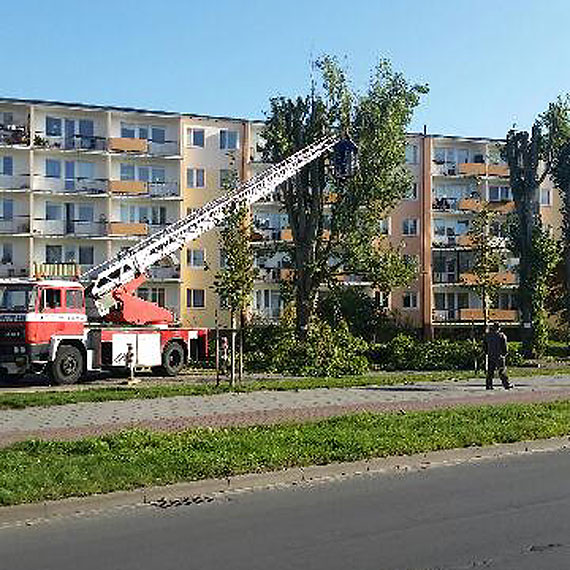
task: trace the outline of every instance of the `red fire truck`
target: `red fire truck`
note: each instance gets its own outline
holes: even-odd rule
[[[176,327],[174,315],[169,311],[136,296],[136,291],[146,279],[146,272],[150,266],[175,254],[186,244],[223,221],[228,209],[237,205],[249,205],[271,192],[306,165],[335,146],[335,168],[341,177],[349,165],[351,145],[332,135],[307,147],[242,184],[227,195],[210,202],[200,209],[87,272],[76,281],[31,279],[0,279],[0,375],[20,376],[30,372],[47,372],[54,384],[67,384],[76,382],[89,372],[134,366],[157,369],[166,375],[176,375],[187,362],[207,354],[207,330]]]

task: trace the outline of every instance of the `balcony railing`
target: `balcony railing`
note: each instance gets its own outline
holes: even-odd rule
[[[472,247],[473,244],[471,236],[464,234],[459,235],[449,235],[443,236],[435,235],[433,239],[433,247],[437,248],[458,247]]]
[[[10,146],[23,145],[29,145],[29,130],[25,125],[17,124],[10,124],[4,125],[3,123],[0,127],[0,145]]]
[[[291,279],[295,271],[291,268],[264,267],[260,267],[258,274],[258,279],[264,282],[269,283],[276,283],[287,280]]]
[[[509,169],[507,165],[499,164],[477,163],[460,163],[458,166],[458,170],[460,174],[470,176],[484,176],[505,178],[509,177]]]
[[[154,266],[149,268],[148,273],[148,278],[156,280],[180,279],[180,266]]]
[[[483,308],[462,308],[460,309],[435,309],[433,312],[433,318],[434,322],[460,322],[465,323],[480,322],[484,322],[483,312]],[[513,322],[519,321],[519,314],[517,310],[513,309],[488,309],[488,321]]]
[[[15,265],[11,260],[10,262],[0,261],[0,277],[23,277],[28,276],[28,268],[21,265]]]
[[[11,219],[0,218],[0,234],[6,235],[7,234],[28,234],[30,230],[29,216],[17,216]]]
[[[59,262],[51,263],[40,263],[34,262],[34,275],[38,277],[48,277],[71,278],[79,277],[82,271],[82,267],[86,268],[90,266],[81,266],[76,263],[63,263]]]
[[[109,223],[109,235],[116,236],[144,236],[148,235],[149,231],[149,227],[146,223],[134,222],[120,222],[117,221]]]
[[[110,180],[108,184],[109,190],[111,193],[116,194],[139,195],[143,195],[148,193],[148,183],[143,181],[131,180]]]
[[[162,143],[155,142],[153,141],[149,141],[148,148],[148,153],[153,156],[162,157],[173,156],[177,156],[180,154],[180,150],[179,145],[177,141],[166,141]]]
[[[30,178],[29,174],[24,174],[20,175],[0,175],[0,189],[15,190],[28,189],[30,185]]]
[[[108,139],[108,151],[142,154],[147,154],[149,145],[147,139],[119,137],[113,137]]]
[[[36,132],[33,142],[35,148],[66,150],[97,151],[107,151],[107,140],[105,137],[76,135],[67,136],[61,135],[44,135],[43,132]]]
[[[103,194],[107,192],[107,181],[103,179],[90,179],[82,178],[68,179],[40,176],[34,177],[34,189],[40,191],[56,193],[77,194]]]
[[[106,235],[107,229],[107,223],[103,221],[58,220],[35,219],[33,223],[33,234],[52,236],[85,237],[100,237]]]
[[[514,285],[518,283],[518,277],[514,272],[510,271],[503,271],[499,272],[491,273],[494,282],[498,285],[508,286],[509,285]],[[477,282],[477,277],[475,274],[466,272],[461,274],[460,278],[462,283],[466,285],[475,285]]]
[[[148,188],[150,196],[158,198],[165,197],[180,197],[179,187],[177,182],[152,182],[148,184]]]

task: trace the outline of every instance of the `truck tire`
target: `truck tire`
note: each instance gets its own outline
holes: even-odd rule
[[[184,349],[178,342],[169,342],[166,346],[162,354],[162,365],[159,371],[166,376],[175,376],[180,372],[184,365]]]
[[[52,383],[57,385],[68,384],[74,384],[81,378],[84,368],[84,358],[82,352],[75,346],[64,345],[59,347],[54,361],[50,364],[49,371],[49,375]]]

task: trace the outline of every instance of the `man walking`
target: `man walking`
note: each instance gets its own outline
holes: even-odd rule
[[[488,359],[487,366],[486,387],[487,391],[493,389],[493,382],[495,369],[498,369],[498,374],[505,389],[510,389],[514,386],[509,383],[508,377],[506,371],[507,341],[506,335],[502,332],[498,323],[493,323],[490,330],[486,336],[486,350]]]

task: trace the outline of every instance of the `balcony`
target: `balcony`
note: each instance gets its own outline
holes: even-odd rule
[[[442,248],[465,247],[473,247],[473,241],[470,235],[464,234],[459,235],[435,235],[432,242],[432,246],[435,248]]]
[[[458,209],[464,211],[478,212],[482,210],[483,204],[481,200],[477,198],[463,198],[458,201]]]
[[[514,201],[502,201],[500,202],[492,201],[487,203],[490,210],[499,214],[507,214],[513,212],[515,208],[515,204]]]
[[[34,179],[34,189],[43,192],[71,194],[85,194],[90,195],[105,194],[107,191],[107,182],[102,179],[88,179],[84,178],[66,179],[52,177],[38,176]]]
[[[154,198],[179,198],[180,196],[179,187],[177,182],[152,182],[148,184],[149,195]]]
[[[110,180],[108,185],[109,191],[113,194],[118,194],[135,195],[148,194],[149,190],[148,187],[148,183],[143,181],[129,180]]]
[[[495,321],[510,322],[514,322],[518,321],[518,311],[513,309],[488,309],[488,320]],[[483,309],[479,308],[466,308],[464,309],[459,309],[459,321],[484,321]]]
[[[29,131],[26,125],[20,124],[4,124],[0,126],[0,145],[5,146],[16,146],[21,145],[25,146],[29,145]]]
[[[107,225],[105,221],[90,221],[68,220],[55,220],[35,219],[33,225],[33,233],[39,235],[65,237],[101,237],[106,235]]]
[[[481,176],[505,178],[509,178],[509,169],[507,165],[498,164],[476,163],[460,163],[458,166],[458,172],[463,175],[470,176]]]
[[[508,271],[501,272],[497,272],[492,274],[494,282],[498,285],[508,286],[511,285],[515,285],[519,282],[517,276],[514,272]],[[477,276],[472,273],[461,273],[460,279],[463,284],[472,286],[477,283]]]
[[[149,150],[149,142],[145,139],[118,137],[108,139],[108,150],[114,152],[128,153],[143,154],[147,154]]]
[[[66,136],[60,135],[56,136],[50,135],[45,135],[37,131],[33,141],[33,148],[40,149],[74,150],[90,152],[99,151],[107,151],[107,140],[103,137],[76,135]]]
[[[267,227],[253,227],[250,240],[254,242],[265,241],[280,241],[278,240],[291,241],[292,239],[292,232],[290,228],[282,229],[278,229]]]
[[[0,189],[7,190],[16,190],[29,189],[30,185],[30,178],[29,174],[24,174],[22,175],[0,175]]]
[[[0,234],[5,235],[29,234],[30,230],[29,216],[16,216],[15,218],[9,219],[0,218]]]
[[[460,309],[435,309],[432,314],[434,322],[447,322],[464,323],[483,322],[483,308],[462,308]],[[519,321],[519,315],[517,310],[503,309],[488,309],[488,321],[515,322]]]
[[[176,280],[180,279],[180,266],[154,266],[150,267],[147,273],[149,279],[160,281],[167,280]]]
[[[74,263],[34,263],[34,274],[36,277],[67,278],[76,278],[80,276],[81,272],[81,265]]]
[[[28,268],[21,265],[14,265],[13,262],[2,262],[0,265],[0,277],[2,278],[9,277],[7,278],[16,277],[24,277],[28,276]]]
[[[148,146],[148,154],[157,157],[161,157],[180,156],[180,150],[178,141],[166,141],[161,143],[153,141],[149,141]]]
[[[258,279],[264,282],[269,283],[277,283],[288,280],[292,279],[295,271],[291,268],[262,267],[260,266],[258,274]]]
[[[146,223],[134,222],[109,222],[109,236],[124,236],[128,237],[135,236],[147,236],[149,232],[149,228]]]

